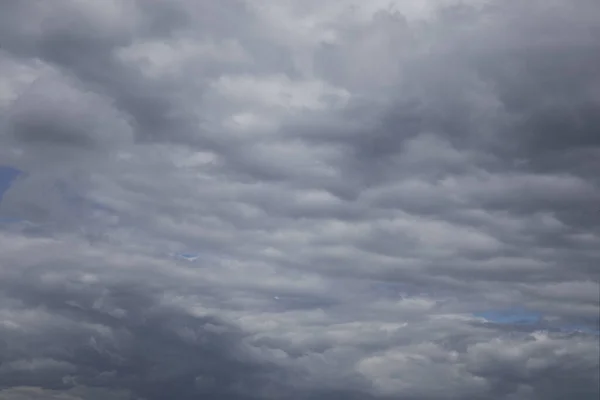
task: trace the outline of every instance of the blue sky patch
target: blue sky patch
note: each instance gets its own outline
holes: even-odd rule
[[[21,171],[15,168],[8,166],[4,166],[0,165],[0,202],[4,194],[10,187],[13,182],[21,173]]]
[[[501,324],[535,324],[540,322],[542,318],[541,314],[537,312],[520,308],[510,308],[512,309],[490,310],[474,313],[474,316],[484,318],[491,322]]]
[[[588,334],[596,335],[600,335],[600,330],[598,326],[594,327],[582,325],[570,325],[562,328],[560,329],[564,332],[578,332]]]
[[[199,254],[197,253],[191,253],[185,252],[187,253],[179,253],[175,254],[175,257],[181,259],[192,262],[195,261],[199,258]]]

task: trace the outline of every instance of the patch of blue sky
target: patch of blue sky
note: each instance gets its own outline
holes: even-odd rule
[[[15,179],[21,174],[21,171],[15,168],[8,166],[4,166],[0,165],[0,202],[4,194],[10,187]]]
[[[598,326],[592,327],[594,326],[576,325],[568,325],[560,328],[561,332],[570,332],[568,333],[577,332],[587,334],[596,335],[600,336],[600,327]]]
[[[596,335],[600,335],[600,326],[592,324],[571,324],[565,323],[558,325],[555,323],[549,323],[541,313],[523,308],[511,308],[509,309],[489,310],[473,313],[475,317],[483,318],[489,322],[496,324],[519,325],[543,325],[549,327],[550,329],[560,331],[566,333],[579,333]]]
[[[10,224],[14,223],[21,222],[21,220],[17,218],[11,217],[0,216],[0,225],[3,224]]]
[[[87,198],[76,191],[75,188],[66,181],[61,179],[60,179],[55,182],[55,185],[61,195],[63,200],[71,207],[77,207],[81,208],[88,207],[95,210],[103,211],[111,213],[116,212],[113,209],[96,201]]]
[[[174,256],[175,258],[191,262],[197,261],[196,260],[201,256],[197,253],[189,252],[186,252],[182,253],[175,253]]]
[[[488,310],[474,313],[474,316],[486,319],[487,321],[498,324],[537,324],[541,322],[542,318],[542,314],[534,311],[528,310],[524,308],[509,308],[511,309]]]
[[[399,297],[422,295],[418,289],[410,285],[399,282],[394,282],[374,281],[370,284],[369,288],[380,296],[389,297]]]
[[[93,209],[111,213],[115,211],[97,202],[89,200],[77,193],[71,185],[66,181],[61,179],[57,179],[54,184],[62,198],[69,207],[71,214],[75,214],[87,207]],[[10,188],[15,180],[26,173],[14,167],[4,165],[0,165],[0,203],[2,200],[3,196]],[[3,225],[23,222],[23,220],[10,215],[0,215],[0,225]]]
[[[4,195],[8,190],[11,186],[15,179],[17,179],[23,172],[13,167],[4,165],[0,165],[0,203]],[[4,216],[0,215],[0,225],[13,223],[21,221],[18,218],[14,218],[9,216]]]

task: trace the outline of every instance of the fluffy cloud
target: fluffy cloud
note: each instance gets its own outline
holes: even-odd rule
[[[22,172],[0,199],[0,397],[10,399],[189,399],[201,397],[231,399],[596,399],[599,393],[600,231],[600,149],[598,109],[600,105],[600,8],[595,0],[509,1],[270,1],[109,1],[59,0],[53,3],[0,1],[0,164]]]

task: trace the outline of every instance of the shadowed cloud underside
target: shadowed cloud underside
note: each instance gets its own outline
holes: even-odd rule
[[[599,397],[600,195],[600,5],[597,0],[385,0],[219,0],[20,1],[0,0],[0,395],[0,399],[140,400],[185,399],[516,400],[595,400]]]

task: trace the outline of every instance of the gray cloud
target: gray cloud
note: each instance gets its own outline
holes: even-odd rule
[[[593,0],[425,2],[299,1],[106,1],[100,5],[86,1],[18,2],[0,0],[0,163],[23,171],[2,198],[0,228],[0,398],[113,399],[213,398],[234,399],[597,399],[599,392],[600,212],[598,117],[600,78],[598,72],[600,7]],[[523,324],[510,310],[537,317]]]

